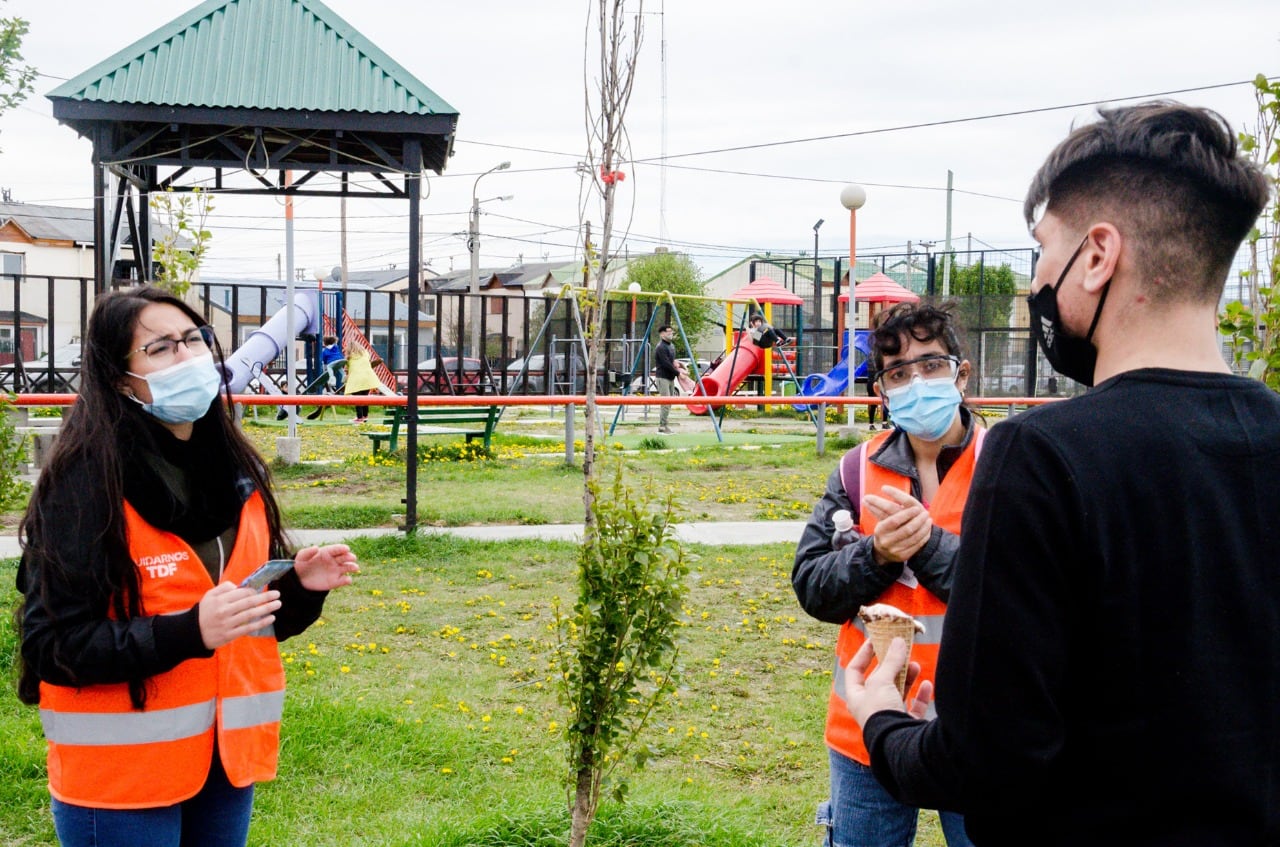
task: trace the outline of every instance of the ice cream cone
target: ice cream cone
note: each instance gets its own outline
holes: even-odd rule
[[[883,661],[888,652],[893,638],[900,637],[906,642],[909,657],[916,630],[916,623],[911,617],[886,617],[873,620],[864,621],[865,631],[872,642],[874,651],[878,662]],[[895,679],[899,693],[905,698],[907,667],[905,662]]]

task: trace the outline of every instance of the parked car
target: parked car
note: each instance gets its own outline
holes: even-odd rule
[[[515,359],[506,366],[508,392],[514,394],[544,394],[548,393],[563,394],[568,393],[581,394],[585,392],[586,362],[575,349],[572,356],[562,352],[553,359],[554,369],[550,376],[550,391],[548,390],[547,357],[543,354],[533,354],[527,357],[529,366],[525,367],[525,358]],[[597,379],[596,392],[603,393],[608,389],[603,372]],[[572,391],[569,390],[572,380]]]
[[[428,394],[479,394],[485,392],[486,382],[484,367],[482,361],[476,358],[463,358],[460,367],[458,357],[442,357],[440,362],[444,372],[443,380],[437,369],[437,360],[433,358],[418,362],[418,392]],[[398,387],[401,393],[407,392],[408,380],[407,372],[396,375]]]
[[[997,374],[986,378],[986,394],[995,396],[1014,397],[1022,396],[1026,393],[1025,384],[1025,365],[1019,363],[1002,365]]]
[[[79,343],[71,343],[54,349],[52,360],[52,373],[50,373],[50,358],[47,354],[25,365],[27,383],[26,391],[33,393],[76,393],[80,384],[81,370],[81,347]]]

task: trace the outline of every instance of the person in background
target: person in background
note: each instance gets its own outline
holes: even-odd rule
[[[329,371],[330,375],[329,387],[335,394],[343,388],[345,357],[338,343],[337,337],[330,335],[323,337],[323,345],[321,351],[321,366]]]
[[[832,474],[804,530],[795,555],[791,582],[801,605],[814,618],[840,626],[825,735],[829,751],[832,795],[818,809],[818,823],[828,826],[830,844],[839,847],[902,847],[914,841],[919,808],[895,799],[873,778],[863,737],[844,700],[843,667],[866,640],[857,618],[859,607],[879,603],[893,605],[922,621],[926,630],[916,641],[915,656],[924,668],[920,679],[932,679],[971,480],[986,430],[962,402],[971,367],[963,356],[949,313],[927,305],[902,304],[882,313],[871,339],[871,357],[878,379],[874,387],[893,411],[895,427],[848,451]],[[940,817],[949,847],[969,844],[959,815],[943,811]],[[853,516],[855,539],[846,546],[833,545],[834,516],[843,509]]]
[[[663,325],[658,329],[659,342],[655,349],[655,369],[660,396],[677,396],[676,382],[685,369],[684,365],[676,360],[673,339],[676,331],[671,325]],[[670,433],[669,423],[670,405],[661,405],[659,413],[659,423],[658,432],[663,433]]]
[[[341,392],[346,361],[338,344],[338,340],[334,335],[324,336],[320,356],[321,366],[327,378],[324,388],[335,394]],[[326,408],[322,404],[306,416],[310,420],[315,420],[321,418]]]
[[[282,527],[266,465],[240,433],[217,395],[223,384],[212,330],[185,303],[158,289],[143,286],[102,295],[88,321],[79,401],[70,409],[22,519],[23,554],[18,569],[20,656],[19,694],[24,703],[39,704],[48,748],[48,781],[57,836],[63,847],[98,845],[240,847],[246,843],[255,783],[274,778],[285,680],[276,642],[300,633],[319,616],[328,591],[351,583],[357,559],[344,544],[305,548],[293,555]],[[293,559],[293,568],[261,590],[239,584],[269,558]]]
[[[1054,370],[1092,388],[1081,396],[1026,411],[993,428],[972,488],[940,657],[936,720],[908,712],[891,679],[907,658],[901,640],[868,677],[869,651],[859,651],[846,672],[846,698],[864,733],[876,777],[899,801],[962,808],[974,843],[1146,847],[1280,844],[1280,720],[1275,669],[1280,666],[1280,565],[1280,521],[1280,398],[1263,383],[1232,374],[1222,355],[1216,313],[1234,257],[1273,193],[1265,174],[1241,154],[1233,128],[1215,112],[1167,101],[1101,110],[1098,121],[1077,128],[1053,151],[1032,180],[1023,211],[1042,250],[1028,300],[1036,339]],[[929,700],[923,685],[916,706]]]
[[[766,321],[761,313],[754,312],[750,315],[748,334],[753,343],[758,347],[765,349],[785,344],[789,341],[789,337],[776,330]]]
[[[363,346],[354,341],[348,343],[346,354],[348,372],[344,392],[348,395],[359,395],[366,396],[378,390],[382,384],[373,369],[376,364],[381,364],[381,360],[371,361],[368,353]],[[367,422],[369,407],[365,405],[356,405],[353,423],[357,424]]]

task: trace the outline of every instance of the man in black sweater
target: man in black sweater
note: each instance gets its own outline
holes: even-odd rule
[[[869,676],[869,652],[858,653],[849,665],[847,698],[864,731],[876,777],[902,802],[964,811],[970,836],[977,845],[1280,845],[1280,520],[1280,399],[1262,383],[1231,375],[1218,346],[1216,310],[1232,258],[1269,197],[1265,176],[1238,156],[1234,134],[1217,114],[1167,102],[1103,111],[1099,122],[1077,129],[1050,155],[1031,185],[1024,210],[1043,249],[1029,299],[1034,332],[1054,369],[1095,388],[1075,399],[1036,409],[993,427],[974,477],[940,654],[935,721],[920,721],[929,693],[906,711],[892,680],[907,654],[901,641]]]
[[[655,369],[660,396],[676,396],[675,384],[684,366],[675,359],[675,349],[672,341],[675,335],[675,329],[669,325],[663,325],[658,329],[659,342],[655,349]],[[659,413],[659,433],[670,433],[669,423],[670,405],[661,405]]]

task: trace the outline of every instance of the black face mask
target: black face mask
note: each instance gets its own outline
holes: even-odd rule
[[[1091,341],[1109,290],[1110,280],[1105,284],[1091,324],[1084,338],[1068,334],[1062,323],[1057,302],[1057,294],[1074,262],[1087,242],[1087,235],[1066,264],[1055,285],[1045,286],[1027,297],[1033,334],[1051,366],[1055,371],[1086,386],[1093,386],[1097,352]]]

